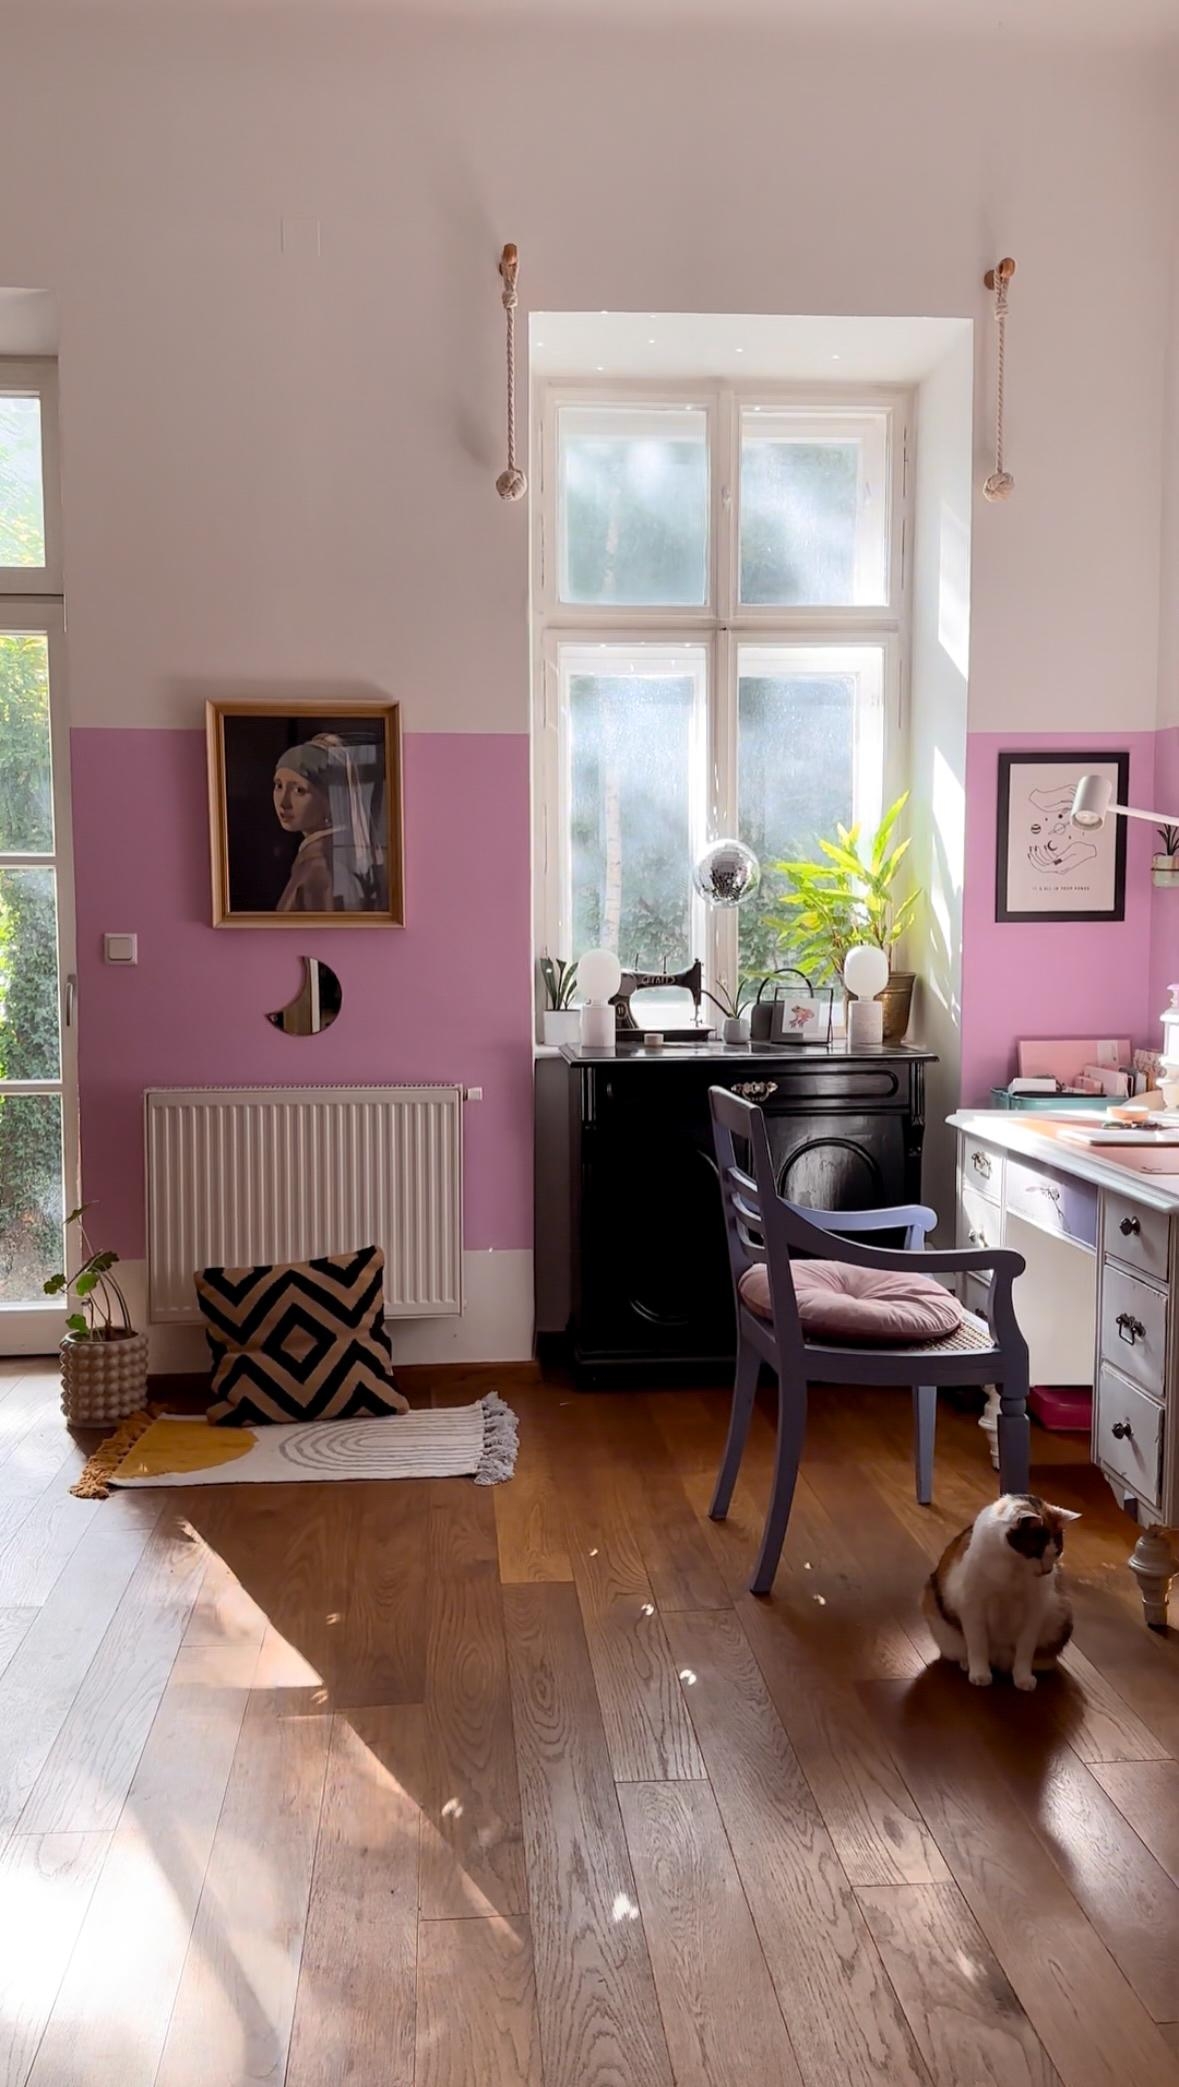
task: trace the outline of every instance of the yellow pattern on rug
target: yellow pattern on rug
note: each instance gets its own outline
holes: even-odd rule
[[[111,1484],[134,1478],[147,1478],[169,1473],[196,1471],[228,1463],[247,1454],[257,1441],[253,1430],[242,1428],[212,1428],[204,1417],[197,1419],[159,1417],[145,1411],[131,1415],[90,1457],[71,1493],[83,1498],[106,1498]]]

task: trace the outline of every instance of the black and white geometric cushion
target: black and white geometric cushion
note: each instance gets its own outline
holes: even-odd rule
[[[349,1254],[319,1258],[303,1263],[237,1269],[211,1268],[196,1273],[195,1285],[213,1361],[210,1422],[242,1424],[286,1423],[405,1412],[408,1404],[393,1382],[391,1347],[383,1325],[383,1251],[374,1245]]]

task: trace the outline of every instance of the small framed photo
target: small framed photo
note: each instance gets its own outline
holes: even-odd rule
[[[228,701],[206,705],[214,925],[285,926],[404,923],[400,706],[322,701],[273,705]]]
[[[1076,921],[1122,921],[1125,916],[1126,826],[1124,819],[1111,813],[1100,828],[1081,829],[1072,823],[1071,808],[1076,786],[1083,774],[1098,774],[1111,783],[1113,802],[1125,804],[1129,785],[1129,752],[1000,752],[998,756],[996,919],[1000,922]]]

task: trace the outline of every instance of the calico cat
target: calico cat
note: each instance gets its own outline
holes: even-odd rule
[[[1050,1668],[1072,1634],[1072,1608],[1060,1584],[1057,1569],[1064,1544],[1064,1524],[1079,1518],[1072,1510],[1048,1504],[1037,1496],[1008,1494],[991,1503],[948,1545],[926,1585],[922,1607],[942,1657],[957,1660],[976,1687],[990,1684],[993,1668],[1010,1673],[1017,1688],[1030,1691],[1036,1687],[1034,1668]]]

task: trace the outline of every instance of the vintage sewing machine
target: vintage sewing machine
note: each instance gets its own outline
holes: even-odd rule
[[[653,987],[681,987],[690,992],[694,1005],[695,1021],[693,1026],[673,1029],[662,1029],[661,1033],[670,1041],[699,1041],[703,1033],[700,1021],[702,994],[702,962],[698,959],[680,973],[654,973],[623,970],[619,991],[613,999],[616,1021],[616,1040],[638,1038],[643,1032],[643,1025],[636,1021],[630,1007],[631,996],[637,989]]]

